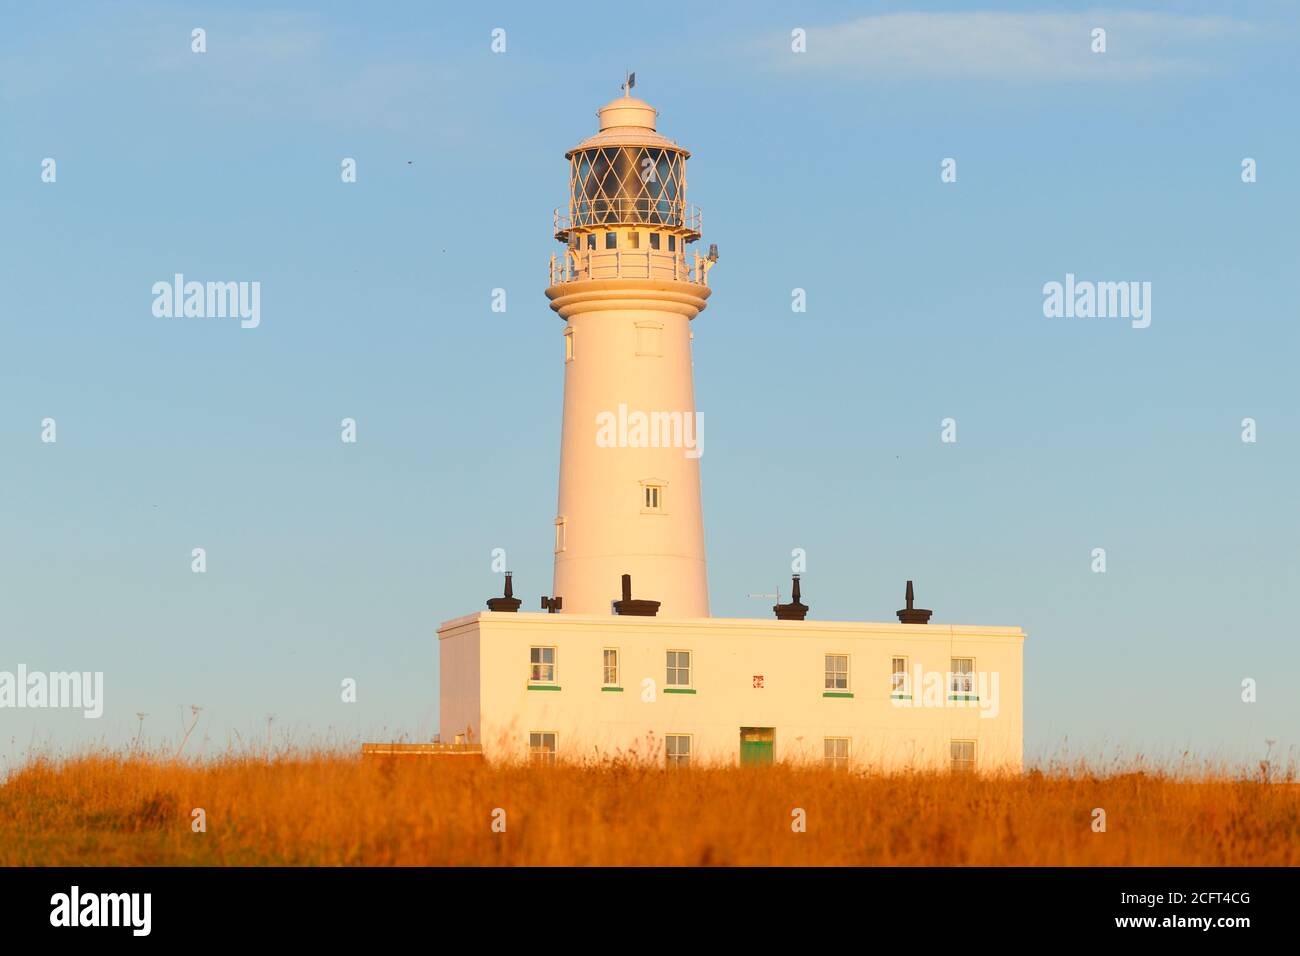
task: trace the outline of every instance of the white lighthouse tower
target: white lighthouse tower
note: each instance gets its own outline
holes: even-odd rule
[[[658,617],[708,617],[709,610],[700,490],[701,420],[696,414],[692,376],[691,321],[704,308],[710,292],[706,280],[717,253],[704,257],[689,247],[701,237],[701,213],[685,201],[687,151],[656,131],[656,109],[630,95],[631,77],[623,95],[599,110],[599,132],[565,154],[571,165],[568,209],[555,211],[555,236],[566,248],[552,259],[550,285],[546,290],[552,308],[564,321],[564,397],[558,509],[555,521],[554,597],[547,604],[564,614],[648,613],[644,601],[659,602]],[[623,575],[630,575],[635,601],[616,609]]]

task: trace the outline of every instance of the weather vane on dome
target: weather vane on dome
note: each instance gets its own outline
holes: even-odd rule
[[[626,72],[626,78],[624,88],[623,86],[625,96],[630,96],[630,90],[635,86],[636,76],[635,72]]]

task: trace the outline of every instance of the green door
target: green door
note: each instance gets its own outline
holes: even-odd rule
[[[774,728],[741,728],[740,735],[740,762],[742,766],[754,766],[769,765],[773,764],[774,748]]]

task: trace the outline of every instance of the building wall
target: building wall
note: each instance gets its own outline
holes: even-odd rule
[[[1022,633],[1018,628],[709,618],[676,620],[631,617],[484,613],[449,621],[440,628],[443,692],[463,701],[465,687],[478,681],[482,742],[490,759],[526,759],[530,731],[556,732],[558,759],[575,760],[629,753],[662,763],[664,734],[691,734],[693,763],[737,763],[741,727],[774,728],[774,759],[822,761],[825,737],[850,737],[850,763],[861,769],[949,768],[951,740],[975,740],[978,770],[1020,769],[1022,765]],[[973,657],[975,671],[985,675],[978,703],[950,701],[947,679],[952,657]],[[557,647],[557,690],[529,690],[529,649],[534,645]],[[665,684],[667,650],[692,651],[692,694],[669,693]],[[851,697],[825,697],[825,654],[849,655]],[[907,657],[909,670],[934,673],[927,700],[927,682],[912,676],[911,701],[891,700],[892,657]],[[602,648],[619,648],[621,691],[602,691]],[[451,712],[467,713],[473,707],[462,701]],[[478,649],[477,667],[465,651],[472,646]],[[449,706],[444,699],[444,736]]]
[[[476,626],[457,629],[440,640],[439,652],[440,688],[440,736],[443,743],[456,743],[456,735],[466,734],[465,743],[481,743],[480,694],[480,630]]]

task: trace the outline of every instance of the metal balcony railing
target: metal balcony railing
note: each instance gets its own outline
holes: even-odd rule
[[[684,231],[697,239],[702,231],[702,211],[696,206],[681,200],[638,198],[611,198],[607,199],[583,199],[572,202],[566,215],[557,207],[554,213],[554,228],[556,239],[567,239],[570,229],[629,224],[649,225]]]
[[[708,260],[696,253],[689,258],[679,253],[654,250],[578,250],[566,249],[564,253],[550,256],[550,285],[580,281],[619,278],[630,278],[688,282],[707,286]]]

